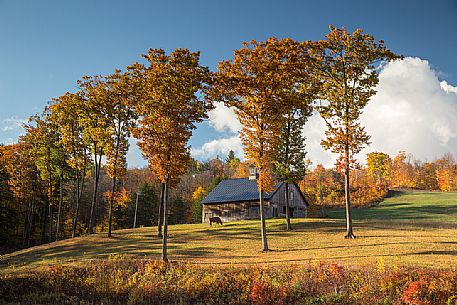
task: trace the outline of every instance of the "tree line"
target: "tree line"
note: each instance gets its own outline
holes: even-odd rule
[[[453,154],[447,153],[431,162],[424,162],[401,150],[396,156],[392,157],[382,152],[374,152],[367,154],[364,167],[360,165],[351,172],[351,184],[350,188],[351,198],[356,206],[368,206],[378,203],[388,194],[389,190],[404,189],[451,192],[457,191],[457,162]],[[344,201],[343,173],[337,168],[326,168],[321,164],[317,164],[312,170],[308,170],[305,176],[300,182],[300,186],[304,191],[309,202],[315,206],[318,215],[324,213],[318,208],[341,206]]]
[[[200,64],[200,53],[178,48],[168,54],[162,49],[151,49],[142,56],[143,60],[108,75],[85,76],[77,82],[78,91],[66,93],[52,100],[42,113],[31,118],[26,127],[26,133],[17,144],[1,147],[1,159],[14,200],[24,207],[23,239],[28,241],[33,225],[33,214],[39,198],[45,201],[46,208],[42,209],[41,228],[42,239],[57,240],[61,235],[63,194],[70,189],[72,202],[71,223],[71,236],[76,237],[80,225],[81,203],[89,187],[91,195],[88,216],[87,234],[92,234],[98,222],[96,208],[100,206],[100,184],[102,171],[111,181],[110,190],[103,193],[107,212],[107,236],[112,236],[114,207],[123,199],[122,181],[127,173],[126,155],[129,148],[128,139],[133,136],[148,164],[148,168],[160,184],[157,234],[162,240],[162,260],[167,261],[167,236],[170,200],[170,190],[174,189],[192,164],[188,142],[197,123],[202,122],[217,101],[233,108],[242,126],[240,136],[244,146],[246,159],[257,167],[259,174],[258,180],[262,246],[262,250],[268,251],[263,194],[272,190],[276,178],[289,183],[302,179],[305,172],[304,147],[301,128],[315,109],[326,122],[325,137],[322,142],[323,147],[339,155],[338,166],[344,174],[345,198],[347,217],[347,238],[354,238],[350,208],[350,173],[355,167],[354,155],[369,143],[369,136],[360,124],[359,117],[364,107],[375,93],[380,67],[384,62],[400,58],[386,48],[383,41],[378,41],[361,30],[350,32],[330,26],[330,31],[323,40],[299,42],[289,38],[279,39],[272,37],[263,42],[251,40],[235,51],[233,59],[221,61],[214,72]],[[89,176],[92,185],[86,184]]]

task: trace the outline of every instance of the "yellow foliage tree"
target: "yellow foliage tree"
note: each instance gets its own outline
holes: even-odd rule
[[[325,137],[321,143],[324,148],[340,155],[339,163],[345,174],[345,194],[347,233],[345,238],[354,238],[350,205],[350,170],[355,161],[354,157],[364,146],[369,144],[370,137],[361,125],[359,118],[363,109],[375,93],[374,87],[378,84],[379,67],[380,63],[397,57],[385,47],[383,41],[375,42],[372,36],[364,33],[359,29],[349,34],[344,27],[340,29],[330,26],[330,33],[326,35],[326,39],[311,44],[310,53],[313,59],[310,63],[315,69],[315,75],[322,84],[321,97],[320,95],[321,104],[318,108],[319,113],[326,123]]]
[[[83,115],[81,111],[83,100],[80,93],[67,93],[53,100],[53,103],[49,106],[50,118],[54,125],[59,126],[60,137],[59,141],[68,158],[66,161],[73,171],[73,175],[76,193],[74,197],[75,198],[72,229],[72,237],[76,236],[77,227],[80,207],[81,198],[83,191],[87,168],[90,163],[88,148],[84,140],[83,133],[84,129],[79,118]]]

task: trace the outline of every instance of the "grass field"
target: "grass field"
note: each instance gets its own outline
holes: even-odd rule
[[[272,219],[267,221],[269,244],[272,251],[264,253],[259,250],[261,246],[259,221],[239,221],[211,227],[207,224],[175,225],[169,227],[169,256],[171,260],[184,260],[206,265],[217,264],[224,266],[261,263],[272,264],[286,263],[305,264],[311,262],[324,261],[337,262],[344,265],[360,265],[378,263],[393,265],[412,265],[424,267],[441,267],[445,268],[457,265],[457,193],[437,193],[416,192],[397,195],[387,199],[377,207],[354,209],[355,240],[347,240],[343,238],[345,229],[344,209],[326,210],[329,218],[321,219],[293,219],[293,232],[285,231],[284,219]],[[102,259],[114,254],[152,258],[160,258],[161,242],[156,236],[156,228],[145,227],[141,228],[116,231],[113,238],[108,239],[105,234],[100,234],[61,241],[27,249],[2,256],[0,260],[0,273],[23,273],[43,265],[58,263],[83,262],[90,259]]]

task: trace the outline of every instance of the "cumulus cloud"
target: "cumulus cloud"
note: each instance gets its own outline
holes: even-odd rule
[[[447,152],[455,152],[457,148],[457,88],[450,85],[444,81],[440,83],[437,74],[426,60],[408,57],[401,61],[396,61],[388,64],[381,73],[376,95],[367,106],[362,117],[362,122],[366,127],[368,133],[372,135],[372,145],[367,151],[380,150],[395,155],[400,150],[405,150],[421,160],[432,160]]]
[[[445,81],[441,81],[440,84],[441,88],[446,92],[449,93],[453,93],[457,94],[457,87],[455,87],[451,85],[450,85]]]
[[[440,82],[435,72],[426,60],[408,57],[401,61],[392,62],[386,65],[381,72],[377,89],[377,93],[368,104],[361,117],[362,126],[366,126],[366,130],[371,136],[371,145],[359,154],[359,160],[364,162],[366,153],[374,151],[382,151],[394,156],[401,150],[405,150],[416,158],[422,160],[432,160],[447,152],[455,152],[457,148],[457,88],[444,81]],[[331,166],[334,161],[334,157],[319,146],[320,140],[324,135],[324,122],[317,116],[313,116],[306,127],[305,132],[308,136],[307,147],[311,159],[322,163],[327,166]]]
[[[215,108],[209,112],[208,117],[209,115],[209,124],[217,131],[221,132],[226,130],[235,133],[239,132],[241,130],[242,126],[236,117],[234,110],[225,106],[222,102],[215,102]]]
[[[223,157],[227,155],[232,149],[237,157],[242,158],[244,154],[242,144],[240,139],[238,135],[233,136],[228,138],[222,138],[210,141],[204,144],[201,148],[197,149],[191,149],[191,155],[195,158],[202,159],[204,160],[213,158],[217,156]]]

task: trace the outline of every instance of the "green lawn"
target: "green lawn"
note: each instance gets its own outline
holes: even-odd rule
[[[354,209],[354,230],[358,238],[354,240],[344,240],[345,225],[343,209],[326,210],[331,218],[321,219],[312,218],[304,219],[293,219],[294,230],[290,232],[285,231],[284,219],[271,219],[267,221],[269,244],[272,251],[265,253],[260,251],[261,246],[259,221],[239,221],[211,227],[207,224],[179,225],[170,226],[169,253],[170,260],[182,260],[202,264],[227,266],[260,263],[274,264],[287,262],[291,263],[306,264],[321,261],[337,262],[346,265],[358,265],[380,263],[434,267],[449,267],[457,265],[457,193],[432,193],[418,192],[403,194],[387,199],[377,207]],[[5,255],[0,258],[0,273],[23,272],[51,263],[83,262],[92,259],[102,259],[114,254],[119,254],[144,258],[160,258],[161,241],[156,238],[156,228],[146,227],[142,228],[116,231],[113,238],[108,239],[105,234],[99,234],[56,242],[31,248]]]
[[[452,223],[457,222],[457,193],[425,192],[421,192],[417,191],[408,193],[394,192],[392,197],[386,199],[378,206],[367,208],[359,208],[353,209],[353,219],[376,220],[406,221],[418,223],[434,223],[443,222]],[[325,212],[328,217],[335,219],[345,219],[345,209],[327,209]]]

